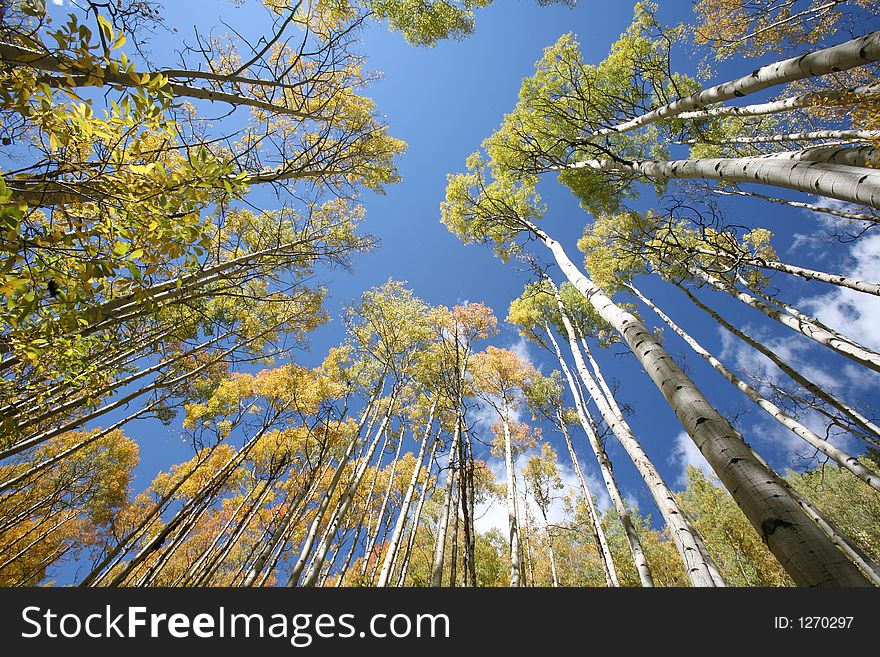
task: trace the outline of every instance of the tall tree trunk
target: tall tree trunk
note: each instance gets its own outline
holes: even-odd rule
[[[545,324],[545,331],[553,346],[564,375],[568,383],[580,422],[598,462],[605,486],[623,528],[626,536],[641,583],[643,587],[653,587],[654,583],[651,571],[637,533],[632,524],[631,517],[614,478],[612,464],[588,417],[586,406],[573,376],[563,356],[559,346],[549,326]],[[607,583],[611,586],[620,586],[598,515],[594,509],[593,514],[595,521],[595,538],[602,554]],[[565,434],[573,464],[578,475],[588,508],[593,508],[592,500],[569,437],[566,431]]]
[[[743,257],[735,254],[729,262],[735,265],[745,265],[782,272],[809,280],[814,280],[852,289],[856,291],[880,296],[880,283],[874,283],[836,274],[832,274],[777,261],[767,260],[756,257]],[[707,249],[696,249],[697,253],[725,258],[728,254]]]
[[[751,137],[738,137],[713,141],[715,140],[692,139],[676,143],[688,145],[701,144],[725,145],[774,143],[779,142],[824,140],[828,139],[850,141],[871,141],[880,139],[880,131],[876,130],[818,130],[795,133],[768,135],[762,135]],[[880,85],[876,85],[877,92],[880,93]],[[722,108],[730,110],[735,108]]]
[[[783,360],[773,351],[761,343],[753,339],[732,325],[718,313],[707,306],[701,301],[689,290],[679,283],[674,284],[685,293],[692,303],[702,310],[719,323],[725,329],[765,356],[783,372],[804,389],[851,418],[859,427],[873,436],[875,441],[880,439],[880,428],[856,409],[841,401],[805,377]]]
[[[365,423],[373,411],[373,408],[383,384],[385,372],[382,374],[359,420],[358,426],[350,442],[342,456],[323,496],[302,545],[300,554],[289,578],[288,586],[292,586],[297,583],[316,539],[320,527],[343,473],[355,450]]]
[[[589,393],[609,427],[630,456],[643,478],[669,529],[683,562],[690,581],[695,586],[716,586],[712,570],[695,537],[697,533],[676,501],[675,497],[643,450],[626,422],[613,411],[586,366],[577,341],[577,336],[558,291],[554,286],[554,292],[576,368]]]
[[[880,209],[880,171],[838,164],[828,164],[820,162],[793,161],[780,158],[745,157],[741,158],[711,158],[691,160],[657,161],[629,161],[609,159],[586,160],[548,168],[554,170],[586,168],[601,171],[642,175],[648,179],[660,181],[672,179],[704,179],[732,183],[755,183],[785,188],[867,206],[876,209]]]
[[[859,221],[880,222],[880,215],[863,213],[821,206],[809,203],[781,199],[755,192],[748,192],[737,189],[732,190],[715,188],[712,193],[724,195],[737,195],[758,198],[770,202],[818,213]]]
[[[365,549],[365,557],[370,556],[375,548],[382,524],[385,520],[385,511],[389,501],[393,487],[395,478],[397,465],[399,461],[405,433],[404,425],[401,422],[401,429],[398,438],[398,442],[394,458],[391,465],[388,483],[383,499],[380,505],[378,515],[376,521],[376,528],[369,540]],[[362,576],[366,576],[369,559],[365,558],[362,570]],[[378,555],[375,556],[378,564]]]
[[[584,477],[565,422],[561,412],[557,409],[557,423],[564,437],[577,479],[580,485],[588,515],[593,536],[602,565],[607,587],[620,587],[616,570],[598,512],[593,501],[591,492]],[[635,540],[638,546],[637,551],[640,555],[641,563],[637,565],[637,570],[646,569],[647,586],[653,586],[653,580],[636,535]],[[624,525],[625,533],[633,530],[628,514],[626,511],[628,528]]]
[[[762,300],[740,290],[702,270],[697,269],[696,273],[712,287],[727,294],[747,305],[760,311],[777,322],[854,361],[880,373],[880,354],[866,348],[843,335],[820,325],[806,316],[796,316],[783,309],[777,308]]]
[[[681,113],[675,118],[680,119],[697,120],[728,117],[759,116],[787,112],[795,109],[828,106],[839,106],[841,100],[854,96],[860,97],[859,100],[869,101],[880,94],[880,84],[873,83],[846,89],[834,88],[784,98],[768,102],[743,106],[723,106],[714,108]]]
[[[440,431],[438,430],[432,445],[431,452],[428,458],[425,481],[422,488],[417,506],[411,524],[411,530],[407,542],[404,559],[401,566],[397,582],[397,587],[403,587],[406,579],[415,541],[417,537],[417,532],[420,525],[421,514],[424,504],[431,482],[430,472],[436,456],[436,452],[441,442],[439,437]]]
[[[880,58],[880,33],[874,32],[865,36],[830,47],[761,67],[747,75],[700,91],[662,106],[649,112],[611,127],[593,131],[587,138],[625,132],[671,117],[681,118],[685,112],[702,109],[710,104],[739,98],[775,86],[799,80],[854,68]]]
[[[503,433],[507,490],[506,495],[507,501],[509,541],[510,571],[510,587],[521,587],[520,540],[516,499],[516,481],[512,451],[511,436],[510,428],[507,417],[508,411],[505,404],[501,419]]]
[[[317,548],[310,567],[301,586],[314,586],[330,545],[330,540],[338,528],[343,516],[347,513],[362,478],[366,471],[378,445],[380,437],[386,432],[388,423],[393,412],[399,389],[395,385],[386,411],[374,438],[368,450],[355,472],[353,479],[345,491],[329,523],[329,528],[320,542]],[[288,585],[292,586],[297,582],[292,575]]]
[[[705,359],[718,373],[735,386],[772,417],[815,449],[824,454],[876,490],[880,491],[880,476],[862,464],[859,460],[828,442],[800,422],[784,413],[780,408],[765,398],[760,393],[738,377],[694,339],[674,322],[648,298],[641,293],[634,285],[627,285],[633,294],[649,307],[699,355]]]
[[[864,586],[869,583],[856,567],[846,558],[785,491],[780,477],[756,458],[740,436],[706,399],[697,387],[678,366],[658,341],[635,316],[621,309],[575,266],[565,253],[561,245],[531,223],[526,221],[527,226],[550,250],[564,274],[605,320],[619,332],[672,408],[688,434],[783,567],[798,585],[807,586],[833,585]]]
[[[446,543],[446,536],[448,529],[450,515],[452,511],[453,489],[455,481],[455,461],[458,442],[461,436],[462,424],[460,416],[457,412],[452,440],[450,446],[445,487],[446,496],[443,511],[439,522],[432,563],[430,586],[435,587],[442,586],[443,571]]]
[[[436,395],[431,405],[425,430],[411,478],[400,509],[393,533],[388,546],[377,584],[378,587],[385,587],[390,576],[393,563],[396,557],[400,541],[415,490],[422,467],[433,424],[437,401]]]

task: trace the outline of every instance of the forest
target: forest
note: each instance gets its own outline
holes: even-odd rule
[[[665,0],[613,4],[573,0],[143,0],[0,0],[0,586],[153,587],[743,587],[880,586],[880,216],[880,5],[874,0]]]

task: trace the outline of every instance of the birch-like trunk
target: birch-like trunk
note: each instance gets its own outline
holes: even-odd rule
[[[633,285],[626,285],[637,297],[651,309],[699,355],[707,361],[720,374],[777,421],[814,448],[824,454],[876,490],[880,491],[880,476],[862,464],[859,460],[828,442],[800,422],[784,413],[780,408],[765,398],[755,389],[738,377],[679,326]]]
[[[385,519],[385,511],[389,501],[393,487],[398,463],[400,458],[405,432],[403,428],[401,428],[395,455],[391,465],[388,484],[381,503],[376,521],[375,532],[368,538],[368,542],[365,552],[364,564],[362,570],[362,576],[366,576],[369,563],[368,557],[374,550],[380,531],[380,529]]]
[[[383,383],[384,377],[384,372],[362,413],[355,433],[342,456],[332,478],[325,491],[302,545],[299,557],[295,564],[289,579],[288,586],[295,585],[299,578],[305,566],[323,519],[345,469],[355,450],[362,431],[367,420],[373,412],[373,407],[376,401]],[[395,388],[392,398],[396,392]],[[379,434],[377,432],[376,441]]]
[[[742,291],[702,270],[698,269],[694,272],[715,289],[726,293],[748,306],[758,310],[779,323],[850,359],[880,373],[880,355],[837,332],[820,325],[814,319],[801,314],[796,316],[788,312],[785,308],[781,309]]]
[[[803,278],[809,280],[813,280],[848,288],[856,291],[880,296],[880,283],[875,283],[852,278],[836,274],[832,274],[777,261],[768,260],[756,257],[744,257],[736,255],[737,264],[778,271]],[[708,249],[695,249],[698,253],[715,256],[726,257],[725,253]]]
[[[581,161],[549,168],[555,170],[587,168],[601,171],[641,175],[653,180],[684,179],[705,179],[731,183],[755,183],[785,188],[867,206],[876,209],[880,209],[880,170],[811,161],[789,160],[781,158],[745,157],[741,158],[711,158],[692,160],[654,161],[628,161],[608,159],[598,159]]]
[[[162,528],[158,533],[151,537],[141,549],[109,582],[107,586],[114,587],[123,585],[127,578],[152,554],[161,548],[167,537],[180,527],[183,531],[187,526],[187,520],[194,515],[199,515],[204,508],[207,500],[209,500],[229,477],[234,469],[242,462],[265,433],[270,425],[267,424],[259,431],[215,473],[211,477],[201,489],[196,496],[188,499],[183,506]],[[149,575],[157,569],[150,567],[145,576]]]
[[[436,397],[432,402],[425,430],[411,478],[399,511],[397,520],[386,553],[376,587],[385,587],[391,574],[392,566],[396,558],[399,545],[419,476],[422,471],[422,465],[430,438],[430,434],[434,421],[434,415],[436,408],[437,402]]]
[[[452,512],[453,490],[455,479],[455,462],[458,442],[461,434],[462,423],[460,414],[456,413],[456,418],[447,466],[447,473],[445,485],[445,502],[443,512],[439,522],[437,536],[435,542],[432,564],[430,587],[442,587],[443,569],[447,534],[450,516]]]
[[[518,528],[522,528],[522,538],[520,542],[521,549],[520,552],[521,576],[522,586],[535,586],[535,581],[532,563],[531,534],[528,516],[528,511],[527,500],[524,492],[522,498],[522,505],[518,494],[516,498],[516,515]]]
[[[398,392],[397,386],[395,386],[386,411],[374,438],[355,472],[352,480],[346,489],[329,523],[329,527],[318,545],[310,567],[301,586],[311,587],[315,585],[328,550],[330,546],[330,540],[336,532],[343,517],[350,507],[357,489],[372,459],[381,437],[387,429],[387,425],[393,412]],[[288,584],[290,586],[295,585],[297,580],[292,575]]]
[[[557,423],[564,437],[578,482],[579,482],[590,522],[591,533],[596,544],[603,570],[606,586],[611,587],[620,587],[616,570],[606,536],[601,524],[601,519],[595,506],[591,492],[581,470],[579,462],[561,412],[557,411]],[[640,544],[637,548],[644,562],[643,566],[646,570],[647,586],[653,586],[653,581],[643,553]],[[627,522],[624,526],[625,533],[632,531],[631,522],[627,514]]]
[[[796,109],[832,105],[842,99],[857,95],[860,100],[870,100],[875,96],[880,95],[880,84],[875,83],[846,89],[829,89],[790,97],[764,103],[742,106],[723,106],[706,110],[701,110],[680,113],[676,118],[682,120],[686,119],[695,120],[726,117],[759,116],[786,112]]]
[[[774,555],[796,583],[802,586],[838,585],[863,586],[868,583],[857,567],[847,559],[786,492],[780,477],[756,458],[741,437],[708,401],[657,340],[636,317],[620,308],[575,266],[558,243],[531,223],[527,226],[550,250],[565,276],[593,306],[601,317],[619,332],[669,404],[696,445]]]
[[[637,533],[634,527],[628,510],[614,478],[612,464],[592,424],[579,388],[563,356],[557,341],[549,327],[545,324],[545,331],[553,346],[562,371],[567,381],[581,425],[596,458],[607,491],[624,530],[642,587],[654,587],[652,573]],[[597,532],[597,544],[602,548],[606,573],[606,581],[610,581],[612,586],[620,586],[609,550],[602,531],[599,516],[593,509]],[[586,482],[580,472],[580,467],[572,446],[569,444],[569,450],[581,483],[582,488],[586,488]],[[589,505],[592,506],[592,499],[589,497]]]
[[[876,32],[830,47],[761,67],[747,75],[700,91],[662,106],[649,112],[611,127],[595,131],[586,138],[629,131],[665,119],[674,117],[681,118],[683,113],[704,108],[710,104],[738,98],[775,86],[807,78],[850,69],[877,60],[880,56],[880,32]]]
[[[880,131],[876,130],[819,130],[805,132],[747,137],[740,137],[718,140],[691,139],[676,143],[687,145],[703,144],[722,145],[756,144],[798,141],[833,140],[850,141],[872,141],[880,139]],[[877,90],[880,94],[880,85],[876,85]]]
[[[753,339],[730,323],[718,313],[707,306],[701,301],[689,290],[680,284],[676,283],[676,287],[683,291],[692,302],[716,321],[725,329],[765,356],[785,374],[808,392],[814,395],[850,418],[858,426],[863,430],[873,435],[876,439],[880,439],[880,428],[856,409],[835,397],[802,375],[770,349],[761,343]]]
[[[510,428],[507,418],[507,408],[504,407],[501,419],[503,432],[506,472],[507,494],[506,493],[509,527],[510,582],[510,587],[517,587],[521,585],[520,542],[516,500],[516,482],[512,449]]]
[[[733,190],[717,189],[712,190],[714,193],[724,195],[735,195],[758,198],[772,203],[784,205],[813,212],[834,216],[850,220],[859,221],[880,222],[880,215],[872,214],[860,213],[822,206],[803,202],[786,200],[754,192],[748,192],[737,189]]]
[[[677,502],[675,497],[643,450],[626,421],[614,412],[587,368],[577,341],[577,336],[558,291],[554,285],[554,292],[577,372],[602,416],[630,457],[644,480],[667,525],[684,564],[686,572],[693,586],[716,586],[712,570],[695,538],[696,532]]]
[[[430,472],[436,456],[436,452],[440,444],[439,433],[439,429],[432,445],[431,452],[428,458],[426,470],[426,478],[421,490],[419,500],[411,524],[411,528],[406,547],[404,559],[401,566],[396,585],[398,588],[404,586],[414,545],[416,539],[422,512],[429,488],[430,478]]]

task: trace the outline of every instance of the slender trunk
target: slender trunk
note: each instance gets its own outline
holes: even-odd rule
[[[473,546],[474,540],[471,532],[473,494],[472,490],[473,478],[473,469],[472,456],[469,451],[469,436],[463,431],[463,437],[459,444],[459,460],[462,470],[462,475],[459,480],[459,486],[460,490],[459,499],[460,508],[462,513],[463,539],[462,570],[463,574],[462,581],[463,586],[474,586],[472,574],[474,570],[473,559]]]
[[[367,545],[365,553],[365,557],[371,555],[376,546],[381,527],[385,519],[385,512],[389,502],[395,479],[397,465],[400,458],[402,446],[404,440],[405,430],[402,424],[394,459],[392,463],[387,487],[381,503],[376,521],[376,527]],[[362,573],[365,577],[368,567],[369,559],[365,558]],[[378,554],[376,557],[378,564]]]
[[[516,481],[512,451],[511,434],[508,419],[508,412],[505,399],[505,406],[503,410],[501,419],[503,432],[507,490],[507,500],[509,528],[510,581],[510,587],[521,587],[520,539],[516,499]]]
[[[200,373],[212,365],[222,360],[243,346],[264,336],[267,332],[260,335],[239,342],[231,348],[223,351],[217,356],[188,372],[166,381],[159,379],[137,390],[122,396],[94,411],[63,424],[16,442],[12,446],[0,451],[0,460],[7,458],[64,433],[77,428],[92,420],[120,407],[150,391],[163,388],[172,388],[176,385]]]
[[[559,587],[559,581],[552,541],[552,536],[550,532],[550,526],[545,507],[539,506],[542,516],[547,537],[548,553],[551,568],[552,584],[553,587]]]
[[[159,532],[149,539],[141,549],[110,581],[108,586],[113,587],[122,585],[130,574],[138,567],[153,553],[160,549],[169,535],[180,527],[183,532],[188,529],[186,521],[194,515],[198,516],[228,478],[236,467],[242,462],[270,427],[272,423],[268,423],[259,431],[215,473],[194,497],[188,499],[183,506],[162,528]],[[156,571],[151,567],[150,571]]]
[[[627,288],[652,310],[699,355],[705,359],[718,373],[735,386],[772,417],[814,448],[824,454],[876,490],[880,491],[880,476],[865,466],[857,459],[823,439],[803,424],[786,414],[782,410],[737,376],[674,322],[648,298],[641,293],[634,285],[628,283]]]
[[[347,573],[355,552],[363,525],[363,517],[356,527],[353,535],[351,544],[343,565],[339,572],[335,587],[338,588],[344,586],[344,578]]]
[[[748,137],[739,137],[715,141],[711,140],[693,139],[677,143],[689,145],[700,144],[726,145],[741,144],[754,144],[796,141],[807,141],[831,139],[838,140],[871,141],[880,139],[880,131],[876,130],[820,130],[806,132]],[[876,85],[877,90],[880,94],[880,85]]]
[[[846,89],[830,89],[784,98],[768,102],[743,106],[727,106],[681,113],[675,118],[696,120],[729,117],[756,116],[768,115],[786,112],[796,109],[829,106],[835,106],[853,96],[860,97],[859,100],[869,101],[880,94],[880,84],[875,83]]]
[[[714,193],[724,195],[737,195],[758,198],[770,202],[819,213],[826,214],[852,220],[861,221],[880,222],[880,215],[860,213],[833,208],[797,201],[790,201],[754,192],[748,192],[740,190],[728,190],[716,188],[712,190]]]
[[[292,529],[294,521],[303,508],[317,491],[321,480],[330,467],[329,462],[322,468],[319,476],[316,468],[311,471],[309,478],[294,498],[289,504],[288,508],[282,517],[278,529],[274,532],[271,540],[266,544],[258,555],[243,581],[242,586],[251,587],[262,572],[273,552],[280,546],[286,543],[289,533]]]
[[[586,168],[608,172],[640,175],[652,180],[661,181],[672,179],[705,179],[731,183],[747,183],[762,184],[790,189],[880,209],[880,171],[838,164],[777,158],[747,157],[743,158],[712,158],[692,160],[658,161],[628,161],[607,159],[582,161],[548,168],[554,170]]]
[[[807,78],[850,69],[880,58],[880,33],[874,33],[830,47],[761,67],[748,75],[700,91],[662,106],[647,113],[611,127],[595,131],[587,138],[629,131],[661,120],[674,117],[681,118],[685,112],[702,109],[710,104],[738,98],[775,86]]]
[[[314,586],[330,545],[330,540],[336,532],[343,517],[348,511],[352,503],[356,491],[373,457],[381,436],[386,432],[388,423],[393,412],[399,389],[395,385],[387,408],[374,439],[355,472],[352,480],[346,489],[329,523],[329,528],[317,547],[316,552],[302,585],[308,587]],[[296,579],[292,575],[289,583],[290,587],[296,583]]]
[[[695,586],[714,586],[715,582],[709,565],[695,538],[696,532],[677,502],[673,494],[641,447],[627,423],[615,414],[587,368],[578,344],[576,334],[568,316],[562,300],[554,286],[557,303],[577,370],[590,395],[609,427],[630,456],[646,483],[669,529],[683,562],[690,581]]]
[[[475,518],[474,469],[473,449],[469,430],[465,426],[463,430],[464,444],[467,448],[466,459],[467,497],[465,501],[465,517],[468,546],[468,584],[473,588],[477,587],[476,570],[476,541]]]
[[[452,509],[453,490],[455,479],[455,459],[462,426],[460,414],[456,413],[456,417],[452,440],[450,446],[445,487],[446,498],[442,515],[439,522],[433,557],[430,586],[435,587],[442,586],[444,560],[446,544],[446,537],[450,516]]]
[[[798,585],[838,585],[863,586],[869,583],[858,570],[785,492],[781,478],[755,457],[742,438],[706,399],[698,388],[676,364],[657,339],[636,317],[620,308],[575,266],[558,243],[532,224],[526,223],[529,228],[551,251],[564,274],[597,311],[599,315],[620,333],[665,398],[696,445],[780,563]]]
[[[345,451],[340,459],[334,474],[325,491],[302,545],[300,554],[289,578],[288,587],[296,584],[305,566],[325,514],[347,465],[356,447],[365,423],[372,412],[384,379],[384,372],[363,411],[355,432]]]
[[[880,428],[858,411],[835,397],[805,377],[783,360],[773,351],[761,343],[753,339],[732,325],[718,313],[704,304],[689,290],[680,284],[675,283],[676,287],[683,291],[693,303],[716,321],[729,332],[739,338],[765,356],[783,372],[804,389],[851,418],[860,427],[880,440]]]
[[[773,270],[782,272],[809,280],[814,280],[852,289],[856,291],[880,296],[880,283],[869,282],[840,275],[827,273],[777,261],[767,260],[757,257],[747,257],[739,255],[731,255],[707,249],[695,249],[699,253],[713,256],[730,257],[733,264],[748,265],[754,267]]]
[[[451,538],[449,587],[457,587],[458,561],[458,535],[460,522],[460,518],[458,512],[461,496],[461,477],[463,472],[460,468],[457,477],[458,486],[455,487],[452,507],[453,525],[453,529]]]
[[[396,558],[398,548],[414,493],[416,488],[430,437],[430,433],[433,425],[437,401],[436,396],[432,402],[423,437],[410,481],[401,506],[392,536],[389,543],[377,583],[377,587],[385,587],[390,576],[393,563]]]
[[[521,506],[517,495],[516,508],[517,525],[522,528],[522,536],[520,554],[520,559],[522,574],[522,586],[535,586],[534,571],[532,565],[531,534],[528,518],[528,510],[527,501],[524,493]]]
[[[218,442],[208,450],[204,457],[172,486],[152,509],[143,517],[135,528],[128,532],[104,558],[100,563],[95,566],[79,585],[80,587],[97,586],[109,573],[112,568],[116,566],[125,555],[128,545],[140,539],[154,521],[172,500],[177,492],[196,472],[200,466],[208,460],[220,443]]]
[[[557,423],[564,437],[576,476],[579,482],[590,522],[590,526],[603,569],[606,586],[611,587],[620,587],[616,570],[603,528],[589,488],[584,477],[566,425],[560,409],[557,409]],[[637,549],[642,561],[639,570],[645,569],[648,586],[653,586],[653,581],[642,550],[640,544]],[[627,522],[624,527],[629,540],[628,532],[632,530],[631,522],[627,514]],[[638,537],[635,541],[638,545]]]
[[[158,405],[158,402],[153,402],[118,421],[109,427],[101,430],[70,447],[43,461],[31,467],[26,471],[0,483],[0,493],[10,489],[36,475],[74,453],[75,453],[118,429],[125,424],[149,412]]]
[[[804,315],[796,316],[783,309],[777,308],[758,298],[740,290],[702,270],[695,271],[704,281],[717,290],[722,291],[748,306],[757,309],[775,321],[856,362],[880,373],[880,354],[866,348],[843,335],[826,328]]]
[[[427,463],[425,479],[411,525],[411,529],[407,543],[404,559],[401,565],[400,571],[397,582],[397,587],[403,587],[408,570],[419,526],[422,511],[431,480],[430,471],[440,444],[439,434],[435,437]]]
[[[636,531],[632,524],[631,517],[615,481],[611,462],[589,419],[586,408],[579,389],[556,340],[549,326],[545,324],[545,331],[552,344],[574,400],[580,423],[597,460],[607,491],[624,530],[642,586],[647,587],[654,587],[651,570]],[[599,515],[594,511],[597,544],[602,551],[607,583],[611,586],[620,586],[609,550],[602,531]],[[585,502],[592,508],[592,499],[583,477],[580,473],[580,467],[566,431],[565,436],[569,441],[569,450],[583,489],[585,490]]]

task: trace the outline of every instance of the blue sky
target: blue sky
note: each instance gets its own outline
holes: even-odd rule
[[[426,302],[450,306],[467,301],[486,303],[503,321],[510,301],[520,294],[526,279],[511,266],[500,263],[487,248],[463,246],[439,221],[439,205],[444,196],[446,173],[462,171],[465,159],[499,125],[504,113],[513,108],[522,78],[530,74],[543,49],[569,30],[578,36],[585,61],[597,63],[632,19],[632,3],[582,2],[578,8],[542,7],[528,0],[497,0],[496,5],[478,13],[476,34],[465,41],[442,43],[432,49],[414,48],[382,25],[370,24],[362,35],[370,66],[384,75],[367,91],[389,123],[393,135],[408,142],[408,150],[398,163],[403,182],[388,187],[386,196],[364,195],[367,217],[364,228],[382,240],[377,251],[355,257],[353,272],[325,272],[320,275],[332,292],[327,306],[335,320],[312,335],[310,351],[294,356],[305,365],[318,364],[328,347],[338,344],[344,335],[338,313],[344,304],[355,302],[362,291],[392,278],[405,281]],[[776,235],[773,243],[782,260],[833,272],[852,273],[868,280],[880,280],[879,238],[870,236],[851,246],[819,237],[829,227],[810,213],[750,199],[734,199],[726,204],[737,224],[769,227]],[[680,487],[685,462],[699,463],[698,455],[653,384],[630,355],[618,346],[596,355],[608,378],[620,382],[620,400],[635,409],[629,423],[670,485]],[[878,404],[877,375],[864,372],[785,329],[773,326],[763,315],[717,293],[700,296],[737,325],[765,339],[850,400]],[[780,471],[797,463],[794,436],[777,427],[667,329],[666,344],[719,409],[729,416],[741,413],[737,423],[749,442]],[[782,296],[875,348],[879,347],[880,302],[816,283],[778,277],[773,279]],[[761,370],[767,366],[734,341],[725,339],[710,319],[701,315],[676,288],[648,279],[640,287],[671,316],[727,363]],[[240,8],[214,0],[171,3],[163,10],[168,24],[178,26],[180,33],[154,39],[153,55],[160,64],[170,42],[189,37],[195,20],[201,30],[214,26],[222,32],[220,17],[245,33],[254,26],[249,2]],[[157,470],[188,456],[179,430],[145,420],[126,429],[143,447],[136,488],[144,487]],[[563,242],[574,260],[581,260],[574,243],[590,220],[567,189],[548,176],[540,190],[549,210],[544,222],[546,230]],[[624,494],[646,511],[657,514],[625,452],[611,440],[608,446]],[[661,2],[660,18],[666,25],[692,19],[690,1]],[[739,61],[722,65],[713,79],[717,81],[753,70],[755,63]],[[493,344],[524,350],[515,329],[504,325]],[[554,359],[530,346],[525,353],[547,374],[554,368]],[[582,434],[578,447],[585,469],[596,478],[597,471]],[[679,71],[694,74],[697,62],[680,52],[673,66]],[[649,208],[655,199],[648,189],[636,207]],[[567,456],[561,441],[547,433],[565,463]],[[661,322],[644,308],[642,313],[649,327]]]

